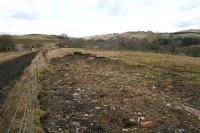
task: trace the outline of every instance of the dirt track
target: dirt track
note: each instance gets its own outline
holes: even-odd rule
[[[177,132],[183,133],[191,132],[198,133],[200,129],[198,118],[184,110],[181,106],[178,106],[172,103],[181,100],[172,93],[166,93],[147,83],[144,81],[151,80],[155,80],[155,77],[144,72],[141,67],[137,67],[125,64],[119,61],[115,61],[105,58],[94,57],[90,55],[81,55],[77,53],[73,55],[66,55],[65,57],[53,58],[50,62],[52,66],[51,69],[43,73],[42,82],[44,86],[43,91],[39,96],[41,108],[48,113],[41,118],[42,126],[46,132],[55,132],[66,133],[71,132],[96,133],[109,132],[113,133],[128,132],[162,132],[160,133]]]
[[[32,60],[37,54],[37,52],[33,52],[35,53],[31,53],[12,59],[13,60],[4,61],[0,63],[0,105],[2,105],[8,92],[9,92],[10,86],[8,85],[13,85],[9,82],[11,82],[18,78],[23,72],[26,67],[30,64]]]

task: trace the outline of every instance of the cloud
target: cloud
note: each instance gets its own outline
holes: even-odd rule
[[[176,26],[180,28],[182,28],[194,26],[199,25],[200,27],[200,18],[195,18],[191,19],[187,19],[179,22]]]
[[[187,21],[183,21],[179,23],[176,25],[176,26],[180,28],[182,28],[192,26],[196,24],[195,22]]]
[[[66,33],[71,36],[83,36],[108,33],[143,30],[145,31],[149,30],[163,32],[169,32],[183,29],[188,27],[193,28],[191,27],[199,28],[200,4],[199,0],[138,0],[70,0],[7,0],[1,2],[0,7],[0,32],[9,32],[36,33],[57,34]]]
[[[97,7],[100,9],[105,7],[108,6],[109,2],[109,0],[98,0],[97,3]]]
[[[125,9],[120,0],[97,0],[97,9],[101,11],[103,11],[104,14],[108,16],[112,16],[110,17],[115,16],[113,17],[118,16],[123,16],[127,15],[126,9]]]
[[[180,2],[180,6],[177,8],[181,11],[189,11],[194,10],[198,8],[200,8],[200,1],[198,0],[191,0],[193,1],[189,0],[182,0],[184,1]]]
[[[10,15],[10,17],[24,20],[28,20],[29,21],[37,19],[37,17],[40,15],[34,12],[26,12],[20,11],[16,11]]]

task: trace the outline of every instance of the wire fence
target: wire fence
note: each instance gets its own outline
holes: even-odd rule
[[[8,128],[6,132],[9,133],[35,133],[35,108],[37,104],[37,99],[38,81],[38,77],[39,73],[42,69],[44,65],[44,59],[43,54],[44,53],[40,52],[38,54],[32,62],[32,64],[28,67],[30,68],[29,71],[30,75],[27,78],[26,82],[21,86],[23,90],[23,92],[21,95],[20,99],[17,101],[15,101],[17,106],[16,107],[11,119],[9,120],[9,124]]]

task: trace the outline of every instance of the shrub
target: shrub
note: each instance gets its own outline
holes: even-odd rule
[[[0,38],[0,51],[7,52],[16,50],[15,49],[14,42],[12,37],[9,35],[1,35]]]

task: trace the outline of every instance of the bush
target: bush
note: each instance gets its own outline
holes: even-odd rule
[[[1,35],[0,38],[0,51],[2,52],[6,52],[15,51],[15,48],[13,38],[9,35]]]
[[[196,46],[191,46],[186,48],[185,49],[184,51],[185,55],[196,57],[200,57],[200,47]]]

